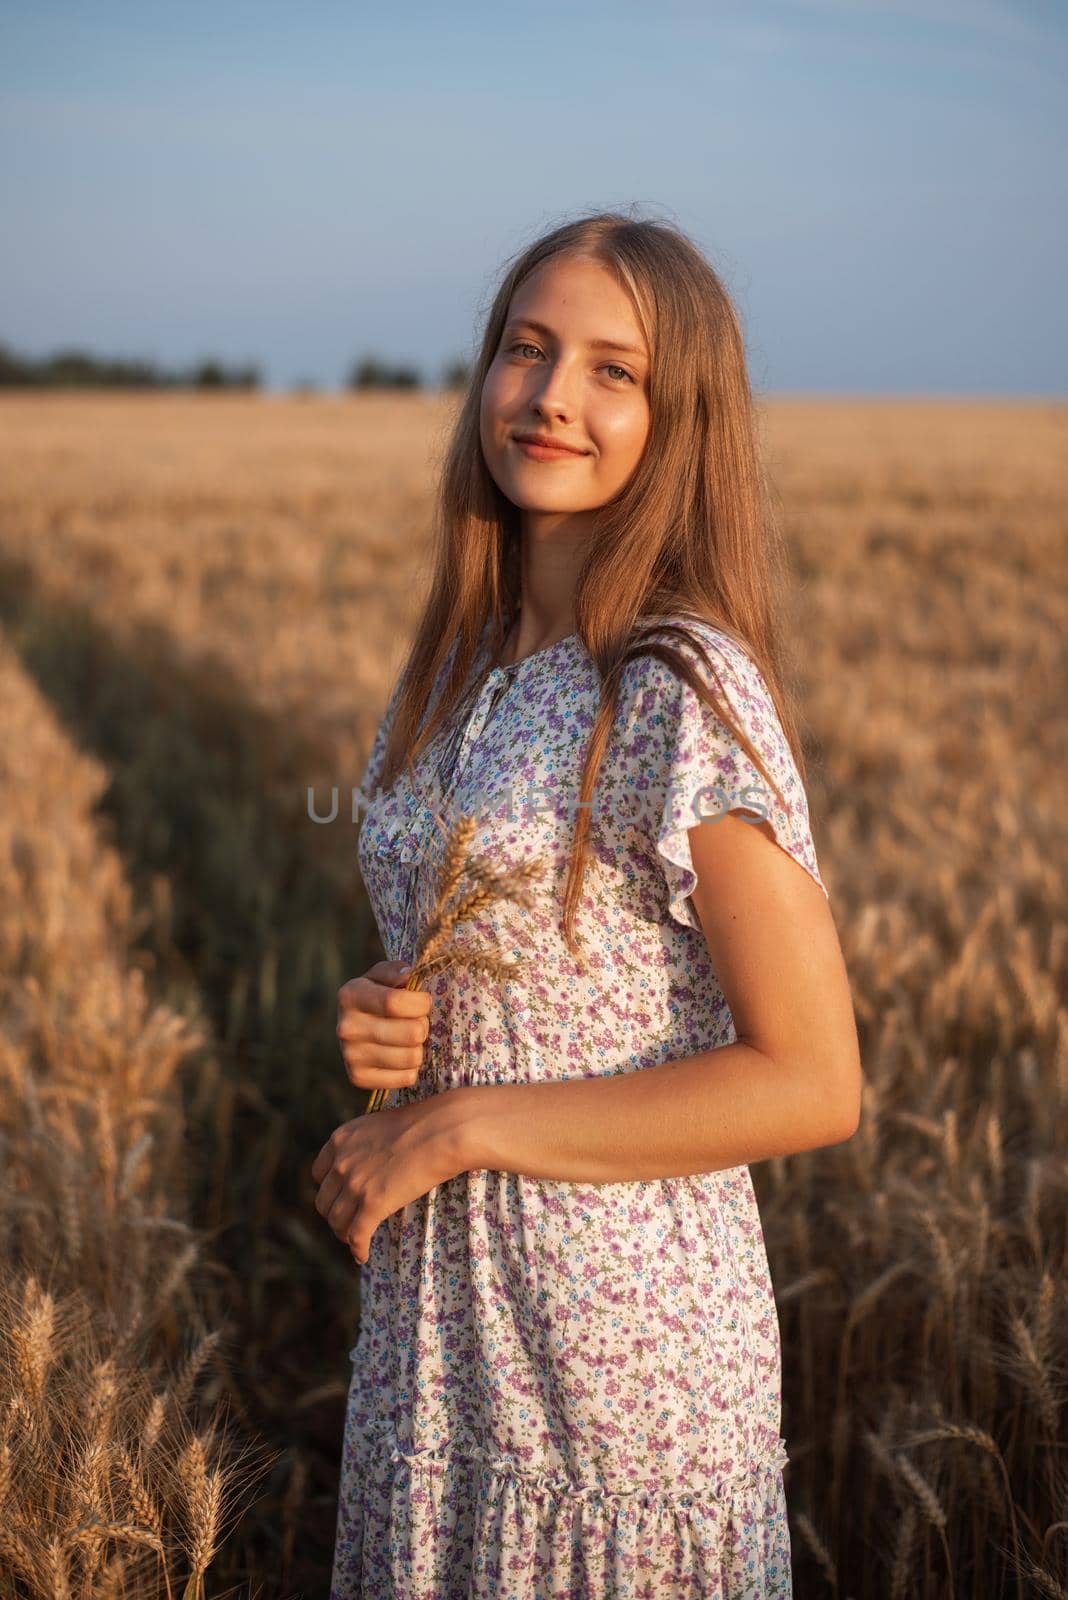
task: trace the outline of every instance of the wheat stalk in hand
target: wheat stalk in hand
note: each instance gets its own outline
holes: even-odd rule
[[[501,871],[481,856],[468,856],[467,851],[476,828],[476,818],[460,815],[449,837],[436,885],[435,903],[418,941],[416,958],[404,988],[416,991],[426,977],[452,966],[461,966],[494,978],[510,976],[525,964],[520,958],[505,963],[493,949],[464,943],[454,936],[454,929],[497,901],[506,900],[531,909],[530,882],[542,873],[542,862],[534,861]],[[366,1111],[380,1110],[389,1090],[373,1090]],[[467,875],[472,885],[460,891],[461,880]],[[459,889],[459,899],[449,905]]]

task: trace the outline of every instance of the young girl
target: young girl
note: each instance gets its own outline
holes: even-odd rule
[[[729,297],[701,252],[673,226],[603,213],[558,228],[524,251],[500,285],[444,470],[433,582],[406,666],[393,690],[364,775],[359,862],[389,960],[340,990],[338,1035],[353,1084],[394,1090],[391,1105],[338,1127],[313,1164],[317,1209],[366,1269],[345,1426],[332,1600],[537,1600],[690,1594],[720,1600],[791,1595],[779,1330],[749,1163],[846,1140],[858,1126],[861,1073],[848,979],[810,835],[799,742],[781,675],[776,599],[782,553],[766,518],[742,339]],[[478,818],[471,851],[502,869],[536,859],[544,869],[527,906],[497,901],[465,933],[518,967],[494,980],[455,966],[408,992],[400,962],[413,963],[451,821]]]

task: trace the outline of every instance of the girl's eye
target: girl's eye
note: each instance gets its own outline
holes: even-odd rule
[[[533,350],[540,353],[539,346],[526,341],[520,341],[509,347],[509,353],[521,350]],[[623,375],[623,379],[630,383],[637,382],[628,371],[618,364],[612,363],[604,363],[606,367],[611,368]]]

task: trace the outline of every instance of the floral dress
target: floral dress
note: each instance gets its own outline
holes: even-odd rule
[[[607,1183],[553,1181],[494,1169],[465,1171],[378,1224],[361,1277],[361,1316],[345,1422],[331,1600],[617,1600],[791,1596],[791,1554],[782,1471],[780,1336],[763,1235],[748,1166],[696,1175]],[[743,649],[710,623],[688,623],[709,649],[719,685],[786,797],[784,809],[721,721],[667,665],[650,655],[628,663],[593,800],[588,869],[576,922],[583,956],[574,958],[561,933],[564,887],[585,745],[600,701],[597,667],[576,634],[488,674],[488,630],[483,635],[461,706],[415,763],[415,789],[405,770],[387,791],[377,781],[399,685],[394,688],[365,771],[358,859],[388,959],[412,960],[445,842],[435,818],[478,817],[472,850],[503,866],[538,857],[543,865],[529,908],[498,902],[465,927],[473,941],[523,963],[517,975],[491,980],[456,967],[429,979],[431,1028],[418,1083],[389,1093],[392,1107],[461,1085],[541,1082],[633,1072],[732,1042],[737,1035],[690,897],[696,883],[686,830],[723,809],[764,810],[778,842],[823,889],[809,827],[806,796],[764,679]],[[682,651],[709,681],[690,645]]]

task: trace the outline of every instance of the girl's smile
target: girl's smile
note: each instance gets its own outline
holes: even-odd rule
[[[589,452],[581,452],[569,447],[548,445],[516,436],[514,441],[523,454],[533,459],[542,461],[577,460]]]

